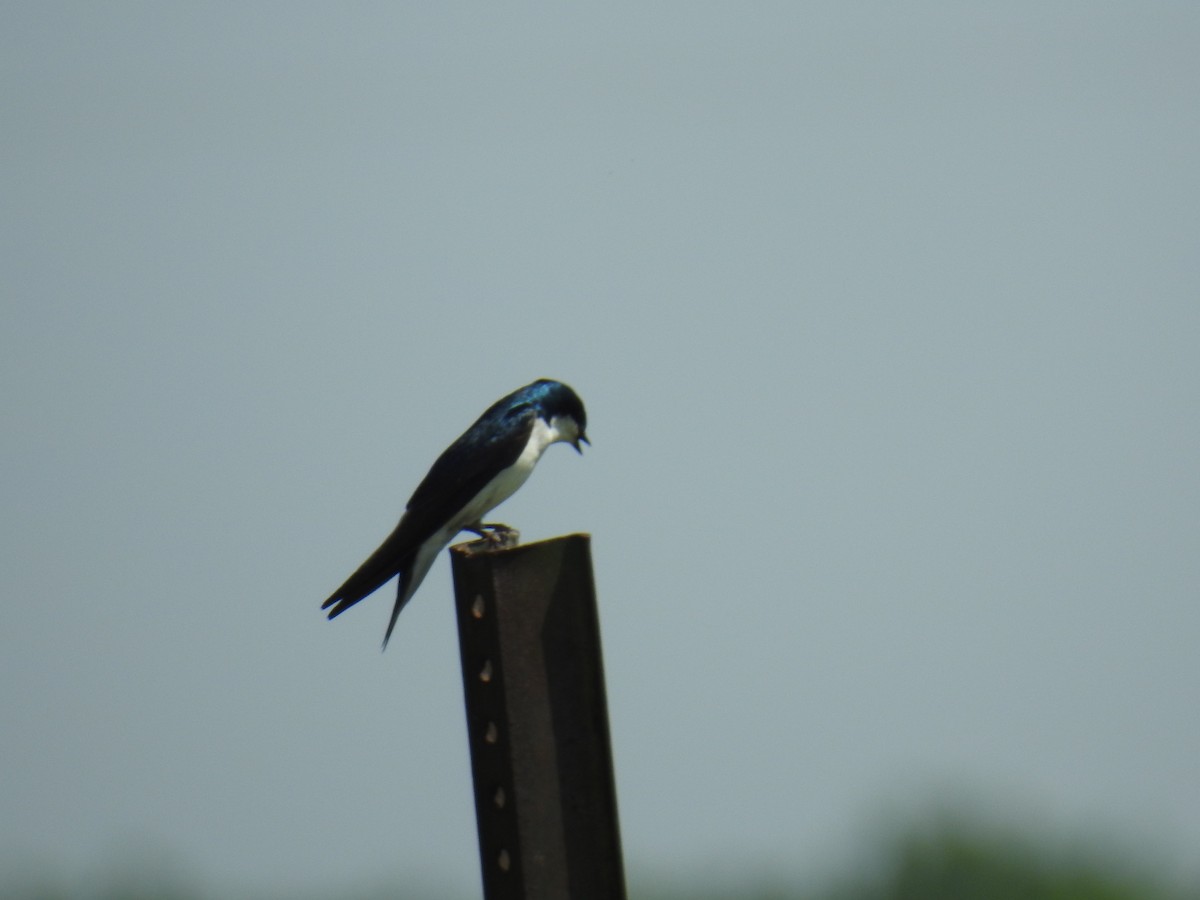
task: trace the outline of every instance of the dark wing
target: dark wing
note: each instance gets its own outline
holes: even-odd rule
[[[405,516],[427,522],[430,534],[465,507],[498,473],[515,463],[525,448],[537,414],[531,405],[521,404],[506,410],[490,409],[440,456],[410,498]]]

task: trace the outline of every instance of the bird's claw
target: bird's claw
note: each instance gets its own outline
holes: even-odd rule
[[[466,529],[480,536],[480,540],[472,542],[472,546],[479,545],[478,550],[496,550],[505,549],[516,546],[519,542],[519,531],[506,525],[498,523],[480,523]]]

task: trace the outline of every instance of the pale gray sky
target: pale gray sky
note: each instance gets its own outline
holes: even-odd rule
[[[496,397],[539,376],[565,379],[586,399],[593,448],[583,459],[556,447],[501,515],[531,539],[579,529],[593,532],[625,852],[631,871],[813,873],[848,857],[881,815],[910,816],[948,796],[977,799],[990,814],[1153,843],[1168,869],[1196,873],[1200,829],[1200,53],[1200,6],[1144,3],[626,5],[552,6],[9,3],[0,8],[0,250],[1,570],[9,600],[0,639],[0,863],[85,873],[148,847],[211,885],[286,892],[420,879],[477,894],[476,849],[448,567],[440,560],[380,655],[391,590],[328,625],[317,606],[386,534],[435,455]]]

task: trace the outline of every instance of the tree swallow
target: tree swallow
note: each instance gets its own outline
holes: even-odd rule
[[[385,649],[400,611],[413,596],[437,556],[460,531],[467,530],[500,544],[511,531],[506,525],[484,524],[481,518],[513,494],[526,481],[543,452],[554,442],[567,441],[582,455],[581,443],[587,443],[584,403],[569,386],[553,380],[542,379],[521,388],[499,400],[441,454],[413,494],[397,526],[377,550],[322,604],[331,620],[399,574],[397,596],[383,643]]]

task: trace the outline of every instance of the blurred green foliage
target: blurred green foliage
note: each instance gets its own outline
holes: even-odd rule
[[[1109,847],[1052,841],[951,818],[930,827],[909,828],[884,839],[875,849],[866,853],[857,872],[834,879],[832,884],[809,890],[791,887],[779,879],[754,874],[718,886],[698,884],[687,878],[630,878],[629,900],[1200,900],[1200,886],[1182,887],[1166,884],[1145,864],[1137,864],[1129,853],[1115,853]],[[214,896],[154,872],[140,873],[123,866],[117,873],[89,884],[67,887],[50,879],[0,885],[0,900],[209,900]],[[463,900],[422,890],[379,889],[338,892],[341,900],[383,900],[386,896],[408,900]],[[247,900],[277,900],[276,896],[247,895]],[[329,897],[328,891],[311,896]]]
[[[1200,885],[1187,888],[1168,885],[1145,865],[1136,863],[1131,855],[1100,846],[1068,845],[951,817],[939,821],[935,826],[914,828],[889,837],[863,860],[860,873],[841,876],[828,886],[807,891],[782,885],[778,880],[748,878],[744,888],[735,889],[660,884],[649,890],[631,891],[631,900],[1200,900]]]
[[[973,829],[947,828],[933,835],[912,835],[901,837],[892,851],[882,877],[836,888],[823,896],[823,900],[995,900],[1026,897],[1030,900],[1169,900],[1165,886],[1153,882],[1152,876],[1135,874],[1113,860],[1105,860],[1098,851],[1069,852],[1043,849],[1028,839]]]

